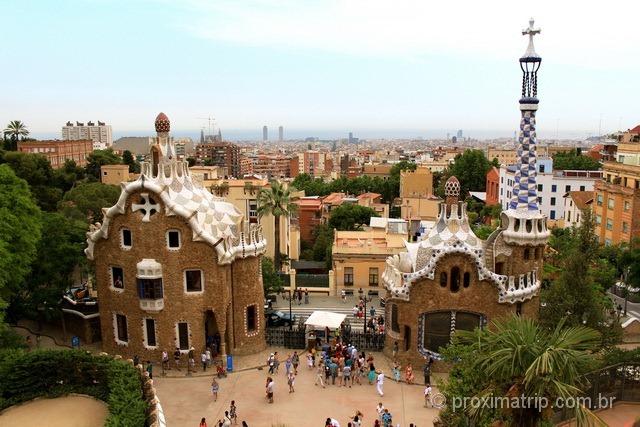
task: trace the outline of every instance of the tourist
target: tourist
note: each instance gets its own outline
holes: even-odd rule
[[[412,367],[411,363],[408,363],[405,370],[405,381],[406,381],[408,385],[412,385],[414,380],[413,368]]]
[[[229,417],[233,422],[235,424],[237,424],[237,410],[234,399],[230,402]]]
[[[133,366],[136,367],[140,364],[140,360],[138,355],[134,355],[133,360]]]
[[[289,387],[289,393],[291,393],[295,392],[294,386],[295,382],[295,376],[293,372],[289,372],[288,376],[287,377],[287,383]]]
[[[224,427],[229,427],[231,424],[231,419],[229,415],[229,411],[225,411],[225,413],[222,425]]]
[[[212,380],[211,386],[212,394],[214,398],[214,402],[217,401],[218,394],[219,390],[219,385],[217,382],[215,377],[213,377]]]
[[[372,361],[369,364],[369,366],[368,381],[371,386],[374,382],[376,378],[376,372],[375,367]]]
[[[376,419],[374,422],[374,427],[381,427],[380,420]]]
[[[169,358],[168,354],[166,350],[163,350],[162,353],[162,365],[163,371],[165,370],[169,370],[171,369],[169,365]]]
[[[352,369],[350,364],[345,364],[343,370],[344,386],[348,386],[350,389],[352,386],[352,381],[351,377]]]
[[[311,370],[313,369],[314,365],[313,360],[313,356],[311,351],[310,350],[307,354],[307,361],[308,369]]]
[[[327,418],[325,423],[325,427],[340,427],[340,425],[338,421],[332,418]]]
[[[383,389],[384,378],[384,374],[383,371],[379,371],[376,382],[376,388],[378,393],[381,397],[384,396]]]
[[[203,371],[204,372],[205,372],[207,367],[207,357],[206,352],[202,352],[200,358],[201,356],[201,360]]]
[[[346,301],[346,292],[343,288],[343,290],[341,290],[341,299],[344,304]]]
[[[325,374],[325,369],[324,364],[321,360],[317,365],[316,372],[316,376],[315,380],[314,385],[318,385],[318,381],[322,387],[325,388],[325,385],[323,377]]]
[[[207,427],[206,419],[203,417],[200,422],[199,427]]]
[[[359,309],[357,305],[354,305],[352,309],[352,311],[354,318],[357,318],[359,313]]]
[[[427,407],[432,406],[431,396],[432,388],[428,382],[424,390],[424,397],[425,401],[424,406]]]
[[[333,385],[335,385],[337,375],[338,371],[338,365],[335,361],[335,359],[331,359],[330,363],[330,367],[332,382]]]
[[[285,362],[285,376],[288,376],[291,371],[292,365],[292,358],[290,354],[288,354],[286,359]]]
[[[273,353],[274,357],[274,372],[277,373],[278,373],[279,369],[279,363],[280,365],[279,359],[279,355],[277,351]]]
[[[385,408],[382,417],[382,422],[384,427],[391,427],[392,425],[392,415],[389,411],[389,410]]]
[[[401,376],[400,370],[401,368],[397,361],[394,361],[393,372],[394,379],[396,382],[397,384],[400,380],[400,376]]]
[[[351,425],[354,427],[361,427],[362,423],[363,415],[359,410],[356,410],[356,412],[354,416],[349,418],[353,421],[351,421]]]
[[[195,350],[193,346],[191,346],[188,352],[188,370],[192,371],[195,370]]]
[[[146,371],[150,379],[153,379],[153,368],[152,364],[150,360],[147,360],[146,363]]]
[[[308,289],[305,289],[304,294],[304,296],[305,304],[309,304],[309,293]]]
[[[299,358],[297,351],[294,351],[291,361],[293,366],[295,375],[298,375],[298,366],[300,361]]]
[[[181,352],[179,348],[176,348],[175,352],[174,353],[174,359],[175,365],[177,370],[180,370],[180,362]]]
[[[393,345],[392,352],[392,357],[395,359],[398,352],[398,342],[396,341],[395,340]]]
[[[266,381],[266,395],[268,403],[273,403],[274,399],[274,382],[272,378],[268,377]]]
[[[212,363],[211,350],[208,348],[207,347],[205,351],[206,363],[208,367],[210,367]]]
[[[385,409],[382,403],[380,401],[376,407],[376,411],[378,415],[378,418],[379,422],[382,422],[382,416],[384,412]]]
[[[424,379],[425,384],[429,384],[430,382],[431,366],[433,362],[433,359],[429,355],[423,369]]]
[[[267,365],[269,366],[269,374],[274,374],[275,366],[275,364],[274,353],[271,353],[267,361]]]

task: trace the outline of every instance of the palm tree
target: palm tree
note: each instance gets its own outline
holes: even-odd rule
[[[280,216],[289,216],[296,211],[298,206],[292,200],[292,193],[296,191],[293,187],[286,188],[279,182],[274,180],[270,182],[270,188],[262,189],[258,195],[258,207],[257,211],[260,218],[265,215],[271,214],[274,218],[274,230],[275,234],[274,239],[275,246],[274,255],[274,263],[277,271],[281,271],[282,260],[280,252]]]
[[[17,148],[17,142],[20,136],[24,138],[30,134],[25,124],[18,120],[12,120],[3,131],[5,138],[9,135],[12,142],[10,149],[15,151]]]
[[[486,379],[485,388],[475,396],[479,398],[494,396],[504,399],[521,398],[532,398],[528,402],[534,402],[533,397],[546,398],[549,406],[540,410],[532,404],[509,408],[508,412],[512,420],[512,426],[537,426],[542,421],[549,420],[553,414],[553,405],[557,398],[568,400],[579,396],[586,385],[583,375],[593,367],[593,353],[599,348],[600,334],[595,330],[582,326],[567,327],[561,322],[552,330],[542,329],[534,320],[514,317],[494,322],[489,330],[461,331],[456,332],[458,342],[472,346],[474,355],[473,368],[477,372],[482,372]],[[583,405],[576,405],[576,418],[579,425],[606,425]],[[488,408],[480,407],[467,408],[467,414],[476,419],[484,416]]]

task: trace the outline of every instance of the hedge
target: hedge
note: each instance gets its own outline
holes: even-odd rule
[[[8,350],[0,352],[0,410],[39,397],[53,398],[73,393],[90,395],[108,404],[109,412],[105,426],[113,426],[140,427],[145,425],[147,404],[144,400],[140,374],[132,365],[121,360],[116,360],[108,356],[97,356],[77,350],[39,350],[28,352],[21,350]]]

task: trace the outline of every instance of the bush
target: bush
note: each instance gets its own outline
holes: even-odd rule
[[[145,426],[147,403],[144,401],[140,376],[137,370],[126,362],[115,360],[108,356],[96,356],[76,350],[40,350],[29,352],[18,350],[0,351],[0,410],[39,397],[53,398],[73,393],[90,395],[108,404],[110,410],[105,426]]]

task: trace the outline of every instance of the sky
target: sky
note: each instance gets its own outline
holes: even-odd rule
[[[274,139],[279,125],[285,127],[285,137],[345,137],[350,130],[359,137],[443,137],[462,128],[465,136],[486,137],[511,136],[519,123],[518,101],[521,81],[518,59],[527,47],[527,38],[520,33],[532,16],[542,31],[535,41],[536,49],[543,59],[539,77],[538,135],[543,138],[563,137],[580,138],[640,125],[640,59],[639,2],[615,0],[457,1],[438,2],[419,0],[2,0],[0,34],[0,126],[11,120],[23,120],[35,137],[59,137],[60,128],[66,121],[105,121],[112,125],[115,136],[152,134],[155,115],[162,110],[170,117],[175,135],[197,135],[202,127],[208,132],[207,116],[215,118],[214,128],[230,138],[260,138],[264,124]]]

